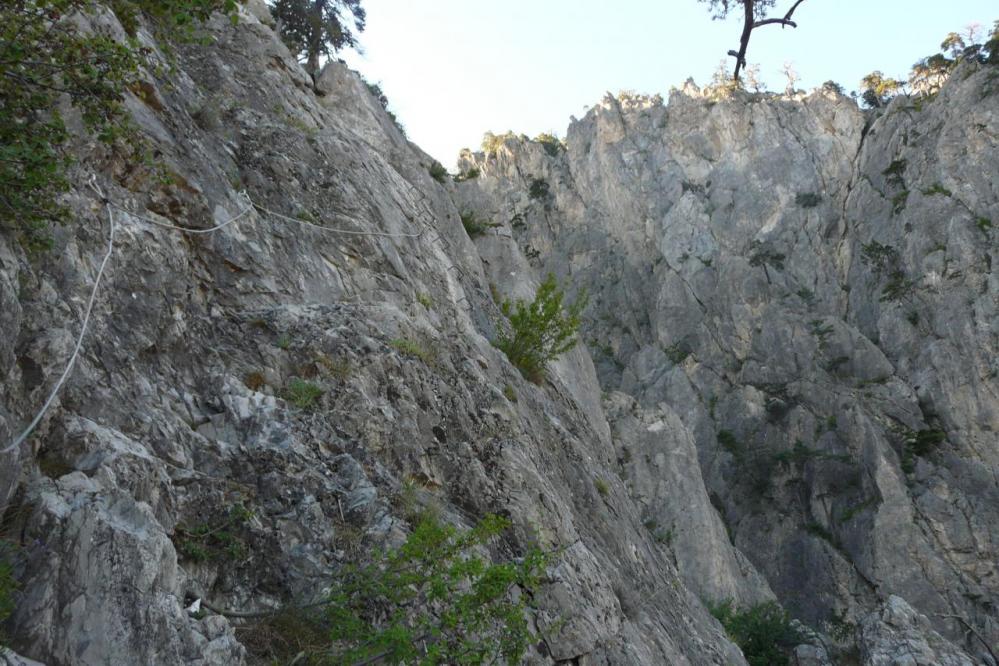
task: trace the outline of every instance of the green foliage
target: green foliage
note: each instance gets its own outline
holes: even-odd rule
[[[488,229],[500,226],[499,223],[493,223],[478,220],[474,212],[467,211],[460,214],[460,218],[462,225],[469,237],[474,238],[481,236],[486,233]]]
[[[416,298],[417,302],[421,304],[425,309],[429,310],[433,308],[433,302],[431,298],[428,294],[424,293],[417,293]]]
[[[663,349],[663,351],[669,360],[674,365],[680,365],[691,353],[681,341],[670,346]]]
[[[832,80],[828,80],[821,85],[822,89],[828,91],[833,92],[839,95],[846,95],[845,91],[842,85]]]
[[[587,303],[586,294],[580,294],[572,304],[564,306],[565,293],[558,285],[554,275],[549,273],[538,289],[533,302],[505,300],[501,306],[503,313],[509,318],[510,330],[496,341],[496,345],[521,372],[529,380],[540,383],[544,376],[544,369],[548,362],[573,348],[578,342],[577,333],[581,323],[581,314]]]
[[[993,223],[989,218],[983,217],[978,217],[975,222],[976,226],[984,233],[988,233],[993,227]]]
[[[323,395],[324,391],[318,386],[312,383],[299,378],[292,378],[286,387],[281,391],[281,397],[299,409],[310,409],[314,407],[319,398]]]
[[[406,134],[405,129],[396,116],[389,108],[389,101],[380,84],[364,81],[370,93],[379,103],[386,112],[389,117],[398,130],[404,135]]]
[[[433,179],[442,184],[446,182],[448,175],[446,168],[435,160],[428,169],[429,173]]]
[[[506,399],[513,403],[518,402],[518,397],[516,392],[513,386],[509,384],[506,384],[503,389],[503,394]]]
[[[561,152],[565,150],[565,146],[559,138],[549,133],[541,133],[533,140],[536,142],[541,143],[546,153],[552,157],[557,157]]]
[[[933,185],[932,187],[922,190],[922,194],[926,196],[941,195],[948,196],[948,197],[952,196],[952,192],[948,189],[938,182]]]
[[[889,183],[896,185],[904,185],[903,177],[908,162],[904,159],[896,159],[891,162],[881,173],[886,176]]]
[[[417,342],[408,338],[391,339],[388,344],[399,351],[409,356],[417,358],[430,365],[436,360],[436,356],[433,352]]]
[[[594,486],[597,491],[601,496],[605,498],[609,496],[610,488],[608,482],[603,479],[594,479]]]
[[[792,625],[790,616],[775,602],[766,602],[741,611],[736,610],[730,599],[709,607],[710,612],[724,627],[728,635],[742,650],[750,666],[786,666],[789,662],[790,649],[801,643],[804,639],[800,631]]]
[[[18,586],[14,573],[14,545],[4,540],[0,540],[0,627],[15,610],[15,597]],[[0,647],[6,639],[0,630]]]
[[[400,548],[380,555],[371,565],[345,567],[329,594],[327,615],[333,642],[334,663],[442,664],[518,663],[530,643],[537,639],[529,628],[526,615],[529,594],[514,594],[514,589],[532,590],[539,584],[548,558],[537,549],[530,549],[521,560],[493,564],[481,555],[483,549],[511,525],[507,519],[489,515],[471,530],[462,531],[424,516]]]
[[[529,188],[529,195],[532,200],[547,199],[550,195],[550,188],[548,183],[543,179],[537,178],[533,178]]]
[[[795,199],[796,204],[804,208],[812,208],[816,207],[821,203],[822,199],[821,195],[816,193],[798,193]]]
[[[785,255],[781,253],[777,252],[760,241],[754,239],[750,246],[751,255],[749,261],[750,265],[755,267],[764,266],[768,264],[779,270],[784,270],[784,265]]]
[[[470,167],[467,171],[455,175],[453,180],[456,182],[461,182],[478,178],[480,176],[480,172],[478,168],[474,167]]]
[[[213,515],[209,520],[191,525],[177,525],[173,539],[175,545],[180,556],[194,562],[219,562],[240,560],[247,556],[249,549],[243,534],[247,524],[253,517],[253,513],[240,502],[230,507],[223,513]]]
[[[923,429],[918,431],[908,433],[905,442],[906,447],[915,455],[923,457],[931,453],[942,443],[946,441],[946,433],[938,429]]]
[[[273,0],[270,10],[280,26],[281,36],[286,45],[300,60],[305,62],[307,71],[315,82],[319,72],[320,57],[329,57],[344,47],[356,47],[357,39],[354,30],[359,33],[365,29],[366,14],[361,5],[361,0]],[[348,14],[353,20],[348,21]]]
[[[141,93],[139,73],[150,52],[134,38],[139,17],[145,17],[156,35],[173,39],[191,38],[196,24],[218,10],[234,13],[236,0],[115,0],[110,3],[130,37],[123,43],[101,34],[81,33],[76,18],[94,13],[97,5],[86,0],[8,0],[0,5],[0,195],[0,229],[11,230],[30,253],[47,250],[52,243],[48,228],[50,222],[66,219],[67,212],[57,199],[69,186],[65,173],[72,160],[65,150],[70,134],[56,105],[64,97],[80,114],[84,129],[105,144],[118,147],[127,146],[137,155],[140,143],[133,127],[126,121],[124,99],[129,89]]]
[[[723,429],[717,433],[717,441],[723,448],[737,458],[742,456],[742,446],[735,436],[731,431]]]
[[[500,148],[504,145],[506,141],[517,138],[511,130],[498,135],[491,132],[486,132],[483,137],[481,148],[487,157],[496,154]]]
[[[902,212],[905,208],[910,192],[907,190],[903,190],[895,194],[892,198],[892,214],[896,215]]]
[[[863,78],[861,82],[861,96],[864,102],[871,108],[881,108],[887,105],[889,101],[899,93],[904,85],[902,81],[887,77],[880,71],[874,71]]]
[[[872,240],[868,243],[861,246],[863,262],[870,266],[875,273],[880,274],[887,273],[895,269],[900,257],[898,251],[892,247]]]

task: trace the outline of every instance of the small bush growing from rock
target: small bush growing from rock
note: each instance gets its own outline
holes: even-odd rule
[[[537,639],[528,626],[526,611],[531,594],[514,595],[514,589],[531,590],[539,583],[548,559],[540,550],[530,549],[521,560],[494,564],[482,557],[482,547],[493,541],[511,525],[507,519],[489,515],[471,530],[462,531],[428,516],[420,520],[401,548],[385,553],[368,565],[343,569],[338,576],[329,595],[327,616],[332,640],[333,663],[441,664],[518,663],[529,645]]]
[[[242,559],[248,554],[248,546],[243,536],[243,529],[253,516],[253,512],[238,502],[223,513],[217,514],[205,521],[191,525],[183,524],[177,526],[173,540],[177,550],[182,558],[195,562],[218,561],[230,561]]]
[[[14,576],[13,562],[14,556],[14,547],[6,541],[0,541],[0,627],[14,611],[14,598],[17,587],[17,582]],[[1,629],[0,632],[0,646],[4,642],[5,638]]]
[[[750,666],[784,666],[788,664],[790,649],[802,642],[803,638],[800,631],[794,627],[788,614],[775,602],[766,602],[741,611],[735,609],[730,600],[708,608],[714,617],[722,624],[730,638],[741,648],[746,659]]]
[[[472,167],[467,170],[454,176],[453,180],[456,182],[461,182],[478,178],[480,175],[479,169],[475,167]]]
[[[566,148],[564,144],[554,135],[547,133],[541,133],[533,140],[536,142],[541,143],[546,153],[551,157],[555,157]]]
[[[548,183],[544,179],[534,178],[531,183],[529,190],[529,194],[530,198],[535,200],[547,198],[550,194],[550,188]]]
[[[538,289],[533,302],[504,300],[501,311],[509,318],[510,331],[499,338],[495,344],[521,372],[529,380],[539,383],[544,377],[544,369],[548,362],[573,348],[578,342],[577,333],[581,323],[581,314],[587,303],[585,294],[580,295],[569,307],[564,306],[565,292],[559,287],[553,274],[549,273]]]
[[[258,371],[254,371],[247,374],[244,378],[244,383],[246,387],[253,391],[258,391],[266,384],[266,380],[263,374]]]
[[[435,160],[428,169],[429,173],[433,179],[440,183],[446,182],[448,173],[445,167]]]
[[[467,211],[460,214],[460,220],[466,232],[472,239],[483,235],[488,229],[500,226],[498,223],[491,223],[478,220],[474,212]]]

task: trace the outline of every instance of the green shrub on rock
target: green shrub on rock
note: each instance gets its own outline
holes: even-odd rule
[[[752,666],[786,666],[789,662],[789,650],[803,641],[802,633],[791,623],[791,617],[775,602],[766,602],[741,611],[735,609],[731,601],[727,600],[709,608],[713,616],[722,624],[731,640],[741,648],[748,663]]]
[[[522,300],[502,302],[502,311],[509,318],[510,330],[496,341],[496,345],[521,372],[528,379],[537,383],[543,380],[545,367],[548,362],[573,348],[578,342],[577,333],[581,323],[581,314],[587,303],[584,293],[573,303],[564,307],[565,293],[558,285],[554,275],[549,273],[538,289],[534,300],[529,303]]]

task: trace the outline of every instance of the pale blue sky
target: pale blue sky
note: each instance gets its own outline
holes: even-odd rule
[[[580,117],[608,91],[632,90],[643,93],[666,93],[692,76],[700,85],[708,81],[727,51],[738,47],[740,20],[712,21],[706,6],[693,0],[619,0],[613,3],[587,0],[363,0],[368,13],[367,30],[360,36],[365,54],[340,54],[374,83],[379,81],[412,140],[451,169],[462,146],[478,148],[483,132],[511,130],[533,136],[545,130],[563,136],[571,115]],[[937,52],[945,33],[978,21],[986,30],[999,15],[995,0],[806,0],[795,13],[798,29],[768,26],[755,31],[748,55],[748,62],[760,64],[762,77],[774,90],[784,90],[783,63],[790,60],[802,78],[799,87],[812,88],[831,78],[850,90],[857,89],[860,77],[875,69],[903,77],[918,58]],[[783,14],[791,0],[779,0],[775,14]]]

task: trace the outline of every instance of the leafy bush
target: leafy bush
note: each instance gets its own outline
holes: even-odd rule
[[[465,230],[469,237],[474,238],[478,237],[484,234],[488,229],[501,226],[497,223],[486,222],[478,220],[474,212],[467,211],[460,214],[460,219]]]
[[[803,639],[802,633],[792,625],[790,617],[776,602],[766,602],[741,611],[735,609],[731,601],[727,600],[715,606],[708,607],[712,614],[722,624],[730,638],[741,648],[746,659],[750,666],[786,666],[789,662],[790,649],[801,643]]]
[[[13,560],[14,556],[14,546],[5,541],[0,541],[0,627],[14,611],[15,603],[15,594],[17,590],[17,582],[14,576]],[[0,647],[5,639],[1,630],[0,632]]]
[[[433,179],[442,184],[446,181],[448,174],[446,168],[435,160],[428,169],[429,173]]]
[[[516,138],[513,132],[509,131],[498,135],[491,132],[486,132],[483,137],[481,148],[486,155],[495,154],[498,152],[499,148],[503,146],[507,140]]]
[[[507,519],[489,515],[471,530],[462,531],[425,516],[400,548],[382,555],[369,565],[344,568],[330,592],[327,616],[333,643],[334,663],[445,664],[518,663],[528,645],[536,639],[529,628],[526,615],[529,594],[514,595],[515,588],[530,590],[538,585],[548,558],[537,549],[529,550],[521,560],[494,564],[480,556],[483,548],[511,525]]]
[[[561,140],[549,133],[541,133],[533,140],[536,142],[541,143],[546,153],[550,156],[555,157],[566,148],[565,147]]]
[[[581,294],[568,308],[563,305],[565,294],[558,285],[554,275],[550,273],[540,285],[533,302],[504,300],[501,311],[509,318],[510,331],[499,338],[495,344],[521,372],[528,379],[537,383],[543,380],[545,367],[548,362],[573,348],[578,342],[577,333],[581,323],[581,314],[587,303],[586,294]]]
[[[249,551],[248,546],[242,534],[243,529],[253,517],[253,513],[242,504],[238,502],[223,513],[215,514],[206,521],[190,525],[181,524],[177,526],[173,540],[179,554],[184,558],[194,562],[218,561],[231,561],[245,558]]]
[[[470,167],[468,170],[458,174],[454,176],[454,182],[461,182],[478,178],[480,176],[480,172],[478,168],[474,167]]]
[[[323,390],[318,386],[312,383],[299,378],[292,378],[281,393],[281,397],[299,409],[309,409],[313,407],[318,399],[323,395]]]
[[[530,184],[529,193],[530,199],[546,199],[550,194],[550,188],[548,183],[544,179],[534,178]]]
[[[109,146],[127,145],[138,156],[140,143],[133,127],[126,121],[123,99],[128,89],[141,93],[140,69],[151,52],[134,37],[140,15],[146,17],[156,35],[180,40],[193,38],[195,24],[219,10],[235,15],[236,0],[114,0],[110,4],[130,37],[122,44],[105,35],[80,33],[74,18],[94,12],[97,5],[86,0],[19,0],[0,3],[0,130],[0,227],[12,230],[28,251],[44,251],[51,246],[48,223],[66,218],[67,212],[57,199],[69,186],[65,173],[72,160],[64,149],[71,135],[56,105],[63,94],[81,115],[84,129]]]

